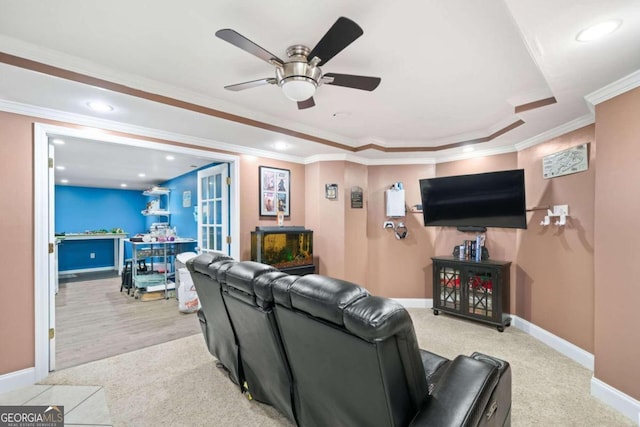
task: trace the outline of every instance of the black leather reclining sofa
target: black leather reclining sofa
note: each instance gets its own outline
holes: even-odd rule
[[[410,316],[402,306],[393,300],[370,295],[366,289],[348,282],[318,275],[293,276],[280,272],[271,266],[249,261],[238,262],[220,253],[204,253],[186,263],[203,306],[198,315],[209,351],[229,373],[230,379],[257,400],[273,406],[293,423],[302,426],[509,426],[511,410],[511,371],[508,362],[478,353],[449,360],[430,352],[419,349]]]

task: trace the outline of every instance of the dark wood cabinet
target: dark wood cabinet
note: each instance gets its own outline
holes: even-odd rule
[[[499,331],[503,332],[505,327],[510,325],[511,319],[508,314],[503,314],[503,304],[508,306],[508,297],[511,261],[488,260],[478,261],[467,259],[459,259],[448,255],[448,257],[433,257],[433,313],[438,316],[439,311],[495,325]]]

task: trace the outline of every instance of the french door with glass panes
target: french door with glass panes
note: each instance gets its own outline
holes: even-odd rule
[[[218,251],[230,255],[229,222],[229,164],[223,163],[198,172],[198,245],[202,252]]]

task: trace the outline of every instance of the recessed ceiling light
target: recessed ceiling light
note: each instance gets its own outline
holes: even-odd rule
[[[60,182],[64,184],[68,183],[69,182],[68,179],[61,179],[61,180]]]
[[[144,173],[140,173],[139,172],[138,177],[144,177],[147,175]]]
[[[59,170],[64,170],[66,169],[65,166],[59,165],[61,166],[56,166],[56,169]]]
[[[608,21],[605,21],[587,28],[579,32],[576,38],[577,41],[584,42],[593,41],[613,32],[619,28],[622,23],[622,20],[612,20]]]
[[[472,152],[474,151],[474,147],[472,146],[466,146],[463,148],[463,152],[468,153],[468,152]]]
[[[124,188],[125,187],[127,187],[127,184],[126,183],[123,183],[119,185]]]
[[[65,144],[65,141],[61,139],[57,138],[55,139],[52,140],[52,141],[54,144],[61,145]]]
[[[167,155],[165,158],[167,159],[165,160],[170,160],[170,161],[175,159],[175,157],[171,155]]]
[[[109,112],[115,110],[112,106],[105,103],[99,102],[88,102],[87,105],[88,107],[97,112]]]
[[[280,141],[278,141],[272,145],[277,150],[284,150],[288,148],[288,144],[286,142]]]

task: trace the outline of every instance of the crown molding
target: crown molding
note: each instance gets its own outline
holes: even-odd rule
[[[590,113],[544,132],[526,140],[515,144],[515,148],[517,151],[521,151],[565,134],[575,130],[594,123],[595,122],[595,118],[594,114]]]
[[[592,110],[597,105],[621,94],[629,91],[640,86],[640,69],[595,91],[585,96],[587,103]]]
[[[488,149],[475,151],[467,153],[453,154],[449,156],[445,156],[437,158],[437,163],[442,163],[461,160],[465,160],[475,158],[484,157],[503,154],[510,153],[517,151],[514,146],[501,146],[503,147],[490,148]]]
[[[46,119],[77,125],[124,133],[133,136],[140,136],[187,144],[207,149],[211,149],[301,164],[309,164],[326,161],[347,161],[368,166],[387,165],[410,165],[419,164],[426,165],[502,154],[523,150],[593,123],[595,119],[593,114],[588,114],[521,142],[513,145],[445,156],[426,157],[422,158],[416,157],[371,159],[349,153],[317,155],[306,157],[300,157],[242,146],[209,139],[201,138],[113,121],[72,113],[0,99],[0,111]]]
[[[352,154],[344,153],[340,153],[338,154],[327,154],[313,155],[305,158],[303,163],[306,165],[315,163],[319,162],[334,161],[347,161],[362,164],[366,164],[366,159]]]
[[[325,155],[316,155],[305,158],[304,164],[311,164],[319,162],[334,161],[346,161],[367,166],[388,165],[402,165],[425,164],[435,164],[436,160],[433,158],[398,158],[376,159],[372,159],[350,154],[327,154]]]
[[[187,144],[207,149],[211,149],[278,160],[304,164],[304,158],[237,145],[227,143],[214,140],[196,137],[155,129],[108,120],[36,106],[9,101],[0,99],[0,111],[57,121],[66,123],[128,134],[134,137],[139,136]]]
[[[366,159],[366,165],[371,166],[398,165],[428,165],[435,164],[439,161],[434,158],[400,158],[378,159]]]

